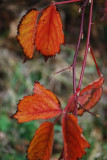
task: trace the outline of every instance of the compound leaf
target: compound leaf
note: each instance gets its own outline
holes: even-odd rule
[[[21,123],[33,120],[40,119],[47,119],[52,118],[60,114],[62,111],[60,107],[60,103],[56,96],[50,91],[46,89],[41,85],[39,84],[41,83],[36,82],[34,88],[34,93],[33,95],[25,96],[24,99],[19,102],[18,106],[18,110],[14,116],[13,114],[13,118],[15,118],[17,119],[19,123]]]

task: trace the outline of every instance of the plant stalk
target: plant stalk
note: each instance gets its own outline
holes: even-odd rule
[[[89,19],[89,24],[88,31],[87,40],[85,52],[84,57],[84,59],[81,72],[80,78],[78,86],[79,91],[81,87],[81,86],[84,73],[86,62],[88,51],[89,46],[90,42],[90,36],[91,30],[92,20],[93,6],[93,0],[91,0],[90,12]]]
[[[67,1],[57,2],[53,2],[54,5],[65,4],[75,2],[82,1],[84,0],[71,0]]]
[[[95,58],[91,47],[90,48],[90,52],[94,61],[97,71],[99,76],[102,77],[102,76],[99,69],[98,65]]]
[[[77,57],[80,45],[82,37],[83,31],[84,17],[85,12],[85,8],[86,7],[82,8],[82,13],[81,24],[79,37],[76,49],[74,58],[73,63],[73,91],[75,95],[76,92],[76,76],[75,69]],[[77,95],[75,98],[75,104],[74,111],[74,115],[77,116]]]

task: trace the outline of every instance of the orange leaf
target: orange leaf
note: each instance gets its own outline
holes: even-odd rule
[[[102,85],[104,81],[104,77],[101,77],[97,79],[93,82],[89,84],[89,85],[82,89],[78,97],[78,101],[80,105],[81,104],[84,108],[88,110],[95,106],[98,101],[100,100],[102,93]],[[78,108],[77,113],[78,115],[82,115],[85,111],[83,108],[79,107]],[[71,111],[75,110],[74,109],[75,104],[74,99],[71,104]],[[72,94],[70,98],[73,96]]]
[[[89,148],[90,146],[89,144],[86,140],[82,133],[82,130],[79,126],[77,122],[77,118],[75,116],[67,114],[66,113],[63,117],[62,122],[63,140],[64,138],[64,147],[65,159],[68,160],[76,160],[80,158],[82,158],[82,156],[86,154],[85,149],[85,148]]]
[[[53,138],[54,134],[53,131],[54,127],[53,123],[49,122],[44,122],[39,128],[36,132],[36,133],[28,149],[28,153],[27,158],[30,160],[50,160],[51,152],[52,154]]]
[[[22,19],[19,25],[18,30],[18,32],[19,36],[18,34],[17,38],[19,41],[19,42],[23,48],[24,53],[28,58],[32,58],[33,57],[34,47],[35,36],[36,32],[36,28],[37,20],[39,12],[37,10],[33,9],[27,13]]]
[[[79,103],[88,110],[95,106],[96,104],[100,99],[102,95],[102,85],[104,81],[104,77],[101,77],[99,78],[93,82],[89,85],[84,88],[80,93],[78,100]],[[86,111],[82,108],[78,108],[78,112],[77,110],[78,115],[81,115]]]
[[[34,89],[34,93],[33,95],[25,96],[24,99],[19,102],[18,106],[18,110],[14,116],[12,117],[17,119],[19,123],[21,123],[33,120],[40,119],[47,119],[52,118],[60,114],[63,111],[60,109],[60,105],[59,101],[55,95],[50,91],[46,89],[41,85],[37,82],[38,83],[35,83]]]
[[[37,27],[36,38],[36,43],[35,41],[36,46],[36,50],[40,51],[41,54],[47,58],[51,56],[54,56],[55,54],[60,52],[60,45],[64,43],[64,36],[62,28],[62,24],[61,20],[60,15],[57,9],[57,6],[51,5],[49,7],[44,10],[39,20]]]

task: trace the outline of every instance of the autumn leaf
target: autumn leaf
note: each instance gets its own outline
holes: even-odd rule
[[[67,114],[64,114],[62,120],[62,129],[63,133],[64,147],[64,151],[65,159],[68,160],[79,160],[77,159],[82,158],[82,156],[86,154],[85,149],[85,148],[89,148],[90,146],[90,145],[86,140],[82,133],[82,129],[79,126],[77,122],[77,118],[75,116]]]
[[[18,30],[18,34],[17,38],[19,42],[23,49],[24,53],[28,58],[32,58],[33,56],[34,48],[34,44],[36,32],[36,28],[37,20],[39,12],[35,9],[33,9],[27,13],[22,19],[19,25]]]
[[[84,107],[88,110],[95,106],[96,104],[100,99],[102,95],[102,85],[104,81],[104,77],[101,77],[99,78],[95,81],[93,82],[82,90],[79,95],[78,102]],[[77,115],[82,115],[85,110],[83,108],[79,107],[77,113],[79,114]]]
[[[39,84],[41,83],[36,82],[34,86],[34,93],[33,95],[25,96],[24,99],[19,102],[18,106],[18,110],[14,116],[13,114],[13,118],[17,119],[19,123],[21,123],[33,120],[40,119],[47,119],[52,118],[60,114],[62,111],[60,107],[60,103],[56,96],[50,91],[46,89],[41,85]]]
[[[82,108],[80,107],[82,106],[86,109],[88,110],[95,106],[96,104],[100,99],[102,95],[102,85],[104,81],[104,77],[101,77],[99,78],[93,82],[91,83],[80,91],[80,93],[78,97],[78,102],[81,106],[78,105],[77,115],[78,113],[78,115],[82,115],[86,110],[85,110]],[[70,107],[70,112],[74,110],[75,104],[74,98],[71,104],[70,103],[71,109]],[[72,95],[71,95],[70,99],[74,96]]]
[[[49,90],[44,88],[45,87],[39,84],[41,83],[37,82],[36,82],[34,86],[33,93],[34,91],[34,95],[35,94],[41,95],[45,97],[46,95],[46,99],[48,96],[49,98],[50,99],[56,103],[59,104],[59,108],[60,107],[60,103],[57,97]]]
[[[57,6],[51,5],[49,7],[44,10],[39,20],[37,27],[36,38],[36,43],[35,41],[36,46],[36,50],[41,52],[40,53],[44,56],[45,56],[46,59],[51,56],[55,56],[55,54],[60,52],[60,45],[63,44],[64,44],[64,36],[62,28],[62,24],[60,15],[57,9]]]
[[[36,133],[28,149],[28,153],[27,158],[30,160],[50,160],[51,152],[52,154],[53,138],[54,134],[53,131],[54,127],[53,123],[49,122],[44,122],[39,128],[36,132]]]

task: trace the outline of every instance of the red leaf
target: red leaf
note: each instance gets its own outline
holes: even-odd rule
[[[22,19],[19,25],[18,30],[18,34],[17,38],[23,49],[24,53],[28,58],[32,58],[33,57],[34,47],[34,43],[36,31],[36,25],[39,12],[36,10],[33,9],[27,13]]]
[[[47,119],[52,118],[60,114],[63,111],[60,109],[60,105],[59,101],[55,95],[50,91],[46,89],[41,85],[37,82],[38,83],[35,83],[34,89],[34,93],[33,95],[25,96],[24,99],[19,102],[18,106],[18,110],[14,116],[12,117],[17,119],[19,123],[21,123],[33,120],[40,119]]]
[[[34,91],[34,95],[35,94],[41,95],[45,97],[45,96],[48,97],[50,98],[48,99],[50,99],[56,103],[57,103],[59,107],[58,106],[58,110],[60,107],[60,103],[56,96],[49,90],[44,88],[45,87],[39,84],[41,83],[37,82],[36,82],[34,86],[33,93]]]
[[[60,45],[64,43],[64,36],[62,28],[62,24],[61,20],[60,15],[57,9],[57,6],[51,5],[49,7],[44,10],[39,20],[37,27],[36,38],[36,43],[35,41],[36,46],[36,50],[40,51],[41,54],[47,58],[51,56],[54,56],[55,54],[60,52]]]
[[[75,116],[67,114],[66,113],[63,117],[62,122],[63,140],[64,138],[64,147],[65,159],[68,160],[76,160],[80,158],[82,158],[82,156],[86,154],[85,149],[85,148],[89,148],[90,146],[89,144],[86,140],[82,133],[82,130],[79,126],[77,122],[77,118]]]
[[[39,128],[36,132],[36,133],[28,149],[28,153],[27,158],[30,160],[50,160],[51,153],[52,153],[53,140],[54,132],[53,134],[54,125],[50,122],[44,122]]]
[[[95,106],[98,101],[100,100],[102,93],[102,85],[104,81],[104,77],[101,77],[99,78],[93,82],[89,84],[89,85],[82,89],[78,97],[78,101],[80,105],[81,104],[84,108],[88,110]],[[77,113],[78,115],[82,115],[85,111],[83,108],[79,107],[78,108]],[[74,98],[71,104],[71,108],[70,111],[73,111],[75,106],[75,103]],[[74,95],[71,95],[70,100],[71,98],[71,97]]]

